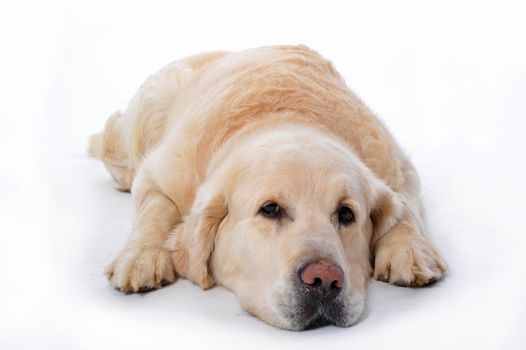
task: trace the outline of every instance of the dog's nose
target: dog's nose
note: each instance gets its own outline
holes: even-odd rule
[[[331,291],[335,292],[342,289],[344,284],[344,278],[343,271],[337,266],[328,261],[321,260],[309,264],[300,272],[300,276],[303,283],[311,288],[320,289],[324,291]]]

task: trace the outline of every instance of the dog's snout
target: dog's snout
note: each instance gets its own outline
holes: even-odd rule
[[[301,280],[306,285],[313,288],[317,288],[328,291],[330,290],[337,291],[344,287],[344,278],[343,271],[337,266],[328,261],[322,260],[308,264],[300,273]]]
[[[341,268],[331,261],[321,259],[307,264],[299,269],[299,273],[295,279],[296,284],[294,309],[296,313],[294,319],[305,327],[313,325],[322,325],[328,323],[337,324],[341,324],[342,311],[344,308],[342,298],[345,282],[344,274]]]

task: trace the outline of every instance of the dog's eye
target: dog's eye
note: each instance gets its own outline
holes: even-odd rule
[[[271,202],[266,204],[260,208],[260,213],[262,213],[265,217],[270,218],[279,218],[281,214],[281,210],[278,204],[274,202]]]
[[[339,223],[343,225],[347,225],[351,224],[354,220],[354,213],[349,207],[343,206],[338,209],[338,219]]]

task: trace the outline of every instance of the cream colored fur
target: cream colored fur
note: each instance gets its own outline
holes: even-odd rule
[[[99,157],[116,180],[118,189],[131,192],[138,209],[131,238],[106,272],[111,283],[125,293],[156,288],[175,281],[178,274],[207,289],[217,282],[236,293],[245,309],[273,325],[288,329],[298,329],[277,306],[288,302],[291,273],[304,259],[325,258],[340,264],[346,277],[348,318],[345,325],[354,323],[361,314],[369,275],[399,285],[422,286],[441,277],[446,266],[434,247],[425,237],[419,201],[419,182],[417,173],[384,126],[348,88],[330,62],[303,45],[258,48],[235,53],[217,52],[193,56],[170,64],[148,79],[123,113],[117,112],[110,117],[103,132],[92,137],[90,153]],[[287,220],[279,224],[257,214],[259,209],[268,199],[280,203],[290,214]],[[353,209],[357,221],[348,227],[335,226],[334,211],[343,203]]]

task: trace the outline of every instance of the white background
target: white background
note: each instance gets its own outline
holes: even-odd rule
[[[524,349],[526,325],[525,201],[526,157],[526,11],[518,3],[453,2],[449,3],[290,1],[226,2],[187,3],[147,1],[140,6],[128,1],[1,2],[0,9],[0,282],[0,349],[198,348],[287,348]],[[149,294],[126,296],[112,289],[102,275],[105,266],[119,250],[129,233],[133,210],[129,194],[119,193],[101,163],[86,156],[87,136],[101,129],[109,113],[122,108],[145,78],[168,62],[186,55],[212,49],[238,50],[264,44],[305,43],[333,61],[350,86],[383,119],[413,159],[421,175],[430,236],[443,253],[450,267],[446,279],[427,289],[406,289],[372,281],[366,314],[359,324],[347,329],[332,327],[297,333],[275,329],[241,311],[234,296],[220,287],[204,292],[185,280]]]

